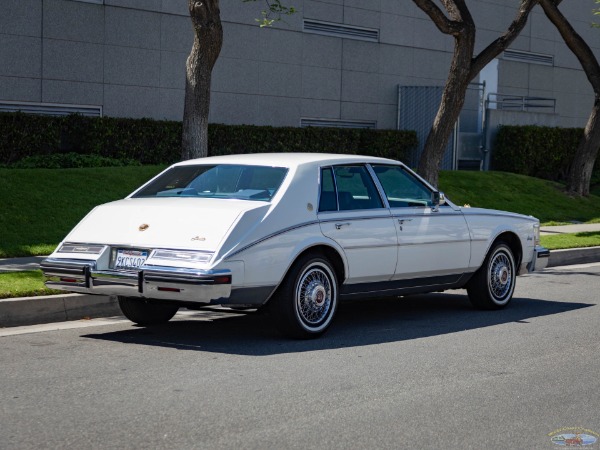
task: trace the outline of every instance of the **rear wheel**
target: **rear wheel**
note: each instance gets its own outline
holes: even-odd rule
[[[155,325],[167,322],[178,312],[179,306],[152,303],[140,298],[119,296],[118,299],[120,308],[124,315],[133,322],[140,325]]]
[[[338,302],[338,283],[332,264],[326,259],[320,256],[312,255],[305,255],[294,263],[274,297],[270,302],[270,312],[274,320],[275,324],[284,335],[295,338],[306,339],[318,337],[326,331],[334,316]]]
[[[471,303],[476,307],[483,309],[499,309],[504,307],[511,301],[514,291],[516,278],[515,261],[511,248],[504,242],[500,241],[495,243],[486,257],[484,262],[467,285],[467,290]]]

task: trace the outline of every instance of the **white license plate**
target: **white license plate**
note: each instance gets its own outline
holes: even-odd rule
[[[122,249],[117,249],[114,265],[114,269],[119,270],[126,270],[137,269],[144,264],[148,256],[148,251],[144,250]]]

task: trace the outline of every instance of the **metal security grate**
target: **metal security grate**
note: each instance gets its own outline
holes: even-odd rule
[[[503,59],[513,61],[523,62],[528,63],[545,65],[550,66],[554,66],[554,59],[553,55],[543,54],[517,50],[506,50],[503,55]]]
[[[377,124],[377,121],[362,121],[348,120],[328,119],[306,118],[301,118],[300,123],[300,127],[325,127],[342,128],[375,129]]]
[[[377,29],[367,28],[349,25],[305,19],[303,23],[303,32],[312,33],[338,37],[343,38],[362,40],[373,42],[379,42],[379,30]]]
[[[103,113],[102,106],[46,103],[21,102],[5,101],[0,101],[0,112],[17,112],[17,111],[30,114],[38,114],[56,116],[62,116],[72,114],[78,114],[91,117],[102,117]]]
[[[398,119],[397,128],[401,130],[414,130],[417,134],[418,142],[418,146],[410,157],[406,162],[411,167],[416,168],[422,153],[426,139],[430,131],[441,100],[443,87],[437,86],[399,86],[398,91]],[[441,170],[450,170],[454,169],[455,154],[454,149],[454,142],[456,138],[456,131],[450,139],[445,152],[441,165]]]

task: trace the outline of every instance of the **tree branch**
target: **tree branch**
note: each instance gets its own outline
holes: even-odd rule
[[[449,15],[452,20],[461,23],[466,23],[474,25],[472,17],[470,12],[464,0],[440,0],[448,12]]]
[[[470,79],[472,79],[492,60],[502,51],[509,47],[523,29],[527,22],[528,16],[535,5],[539,3],[539,0],[521,0],[520,8],[508,29],[504,34],[491,43],[473,59],[470,71],[472,75]]]
[[[191,18],[195,27],[206,28],[212,26],[215,22],[214,17],[220,17],[219,0],[189,0],[188,5]]]
[[[558,8],[561,0],[540,0],[540,4],[549,20],[554,24],[568,47],[578,59],[597,96],[600,96],[600,66],[592,50],[585,41],[574,29]]]
[[[429,16],[436,26],[442,33],[455,36],[459,34],[463,28],[463,25],[459,22],[448,19],[442,10],[431,0],[413,0],[417,7],[418,7]],[[443,3],[449,11],[452,11],[452,5],[446,5],[447,0]]]

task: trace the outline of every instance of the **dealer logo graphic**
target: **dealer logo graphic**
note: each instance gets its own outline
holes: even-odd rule
[[[580,427],[565,427],[556,430],[548,434],[553,444],[566,447],[588,447],[594,445],[600,437],[599,434],[591,430]]]

